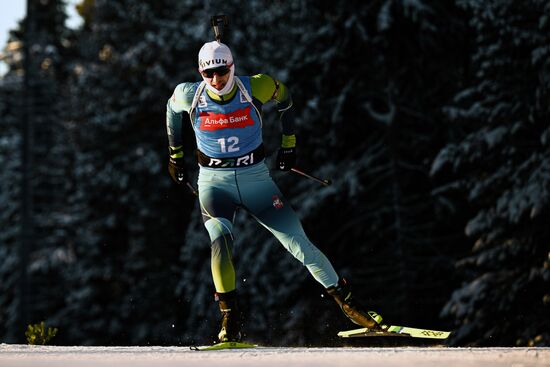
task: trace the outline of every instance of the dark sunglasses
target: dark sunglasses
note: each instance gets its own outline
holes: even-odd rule
[[[213,78],[214,74],[216,74],[219,76],[223,76],[230,72],[230,67],[226,66],[222,66],[216,68],[208,69],[201,71],[201,73],[204,77],[209,78]]]

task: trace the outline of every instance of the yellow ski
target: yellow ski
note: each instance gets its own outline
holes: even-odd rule
[[[207,346],[193,346],[189,347],[193,350],[200,351],[209,351],[229,349],[242,349],[253,348],[258,347],[258,345],[240,342],[223,342],[219,343]]]
[[[403,336],[415,338],[440,339],[447,339],[451,333],[450,331],[443,331],[433,330],[391,325],[382,331],[378,331],[365,328],[343,331],[339,332],[337,336],[344,338],[383,336]]]

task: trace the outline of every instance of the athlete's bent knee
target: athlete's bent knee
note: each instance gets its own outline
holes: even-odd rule
[[[216,218],[211,218],[207,220],[204,224],[207,230],[210,237],[211,242],[213,242],[220,237],[225,235],[231,237],[233,230],[233,226],[231,221],[225,218],[221,217],[214,217]]]

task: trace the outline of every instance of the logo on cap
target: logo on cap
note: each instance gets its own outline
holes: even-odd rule
[[[212,59],[208,60],[199,60],[199,65],[202,70],[204,70],[211,67],[221,65],[227,65],[228,63],[226,59]]]

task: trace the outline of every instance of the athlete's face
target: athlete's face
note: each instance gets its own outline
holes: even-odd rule
[[[216,68],[212,69],[208,69],[201,71],[201,74],[208,83],[214,88],[218,90],[222,90],[226,85],[229,79],[230,75],[230,66],[223,66]]]

